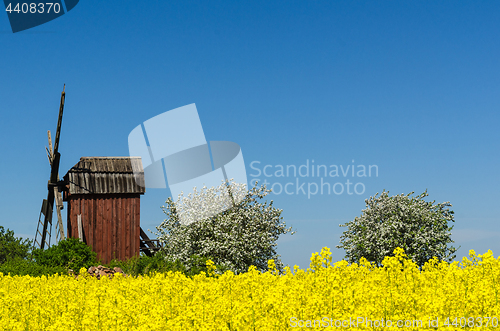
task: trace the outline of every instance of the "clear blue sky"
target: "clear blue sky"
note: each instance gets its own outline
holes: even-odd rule
[[[310,254],[326,246],[331,247],[336,260],[343,258],[343,251],[335,249],[343,229],[338,226],[360,215],[366,198],[385,189],[392,194],[428,191],[430,200],[452,202],[456,221],[452,237],[460,247],[458,258],[468,254],[470,248],[481,254],[491,249],[497,257],[500,253],[500,219],[497,209],[500,192],[499,158],[500,90],[500,1],[446,1],[432,2],[396,1],[212,1],[208,2],[186,1],[81,1],[73,10],[52,22],[13,35],[6,14],[0,14],[0,107],[2,128],[0,132],[0,181],[2,186],[0,224],[15,231],[16,235],[33,238],[45,192],[50,169],[45,152],[47,130],[55,130],[60,93],[65,83],[67,96],[60,146],[62,175],[83,156],[128,156],[127,137],[134,127],[157,114],[192,103],[196,103],[207,141],[229,140],[240,144],[250,180],[258,173],[254,168],[276,170],[276,165],[336,165],[378,165],[378,176],[364,177],[326,177],[328,183],[363,183],[365,190],[363,194],[317,194],[309,197],[299,192],[269,196],[298,234],[280,239],[278,251],[286,264],[308,267]],[[165,218],[160,208],[170,191],[149,189],[141,200],[141,225],[152,230]],[[321,177],[276,177],[265,178],[271,183],[320,183]]]

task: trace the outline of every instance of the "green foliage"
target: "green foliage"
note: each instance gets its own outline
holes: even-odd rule
[[[0,265],[0,272],[5,275],[9,274],[12,276],[23,276],[30,275],[28,276],[38,277],[43,275],[47,276],[57,274],[68,274],[66,267],[56,266],[48,266],[39,264],[34,261],[31,261],[26,259],[14,258],[16,259],[11,259],[4,263]]]
[[[81,267],[87,268],[97,265],[96,254],[89,246],[75,238],[68,238],[45,250],[33,249],[33,260],[28,259],[30,251],[32,247],[30,241],[15,238],[12,230],[5,231],[0,225],[0,255],[2,259],[0,266],[0,272],[5,275],[18,276],[23,276],[27,275],[35,277],[44,275],[67,274],[70,268],[77,274]],[[208,272],[206,265],[207,258],[192,256],[183,264],[179,260],[173,261],[167,258],[164,253],[160,252],[150,257],[144,255],[132,258],[125,261],[113,260],[105,267],[112,268],[119,267],[127,274],[134,276],[146,275],[157,272],[179,271],[189,276],[193,276],[203,271]],[[226,270],[221,266],[217,266],[218,270]]]
[[[362,211],[362,215],[347,223],[339,226],[348,228],[341,237],[341,244],[336,248],[344,248],[346,252],[345,259],[350,262],[359,262],[362,256],[380,266],[385,256],[392,256],[395,248],[402,247],[405,252],[417,265],[422,266],[430,259],[436,256],[439,260],[451,262],[455,257],[456,248],[447,246],[455,241],[450,239],[453,226],[449,226],[447,222],[454,222],[453,211],[446,207],[453,206],[448,202],[434,204],[435,200],[431,202],[427,202],[422,199],[428,196],[427,191],[415,197],[410,197],[414,192],[389,197],[387,192],[383,191],[380,196],[376,195],[365,200],[367,208]]]
[[[179,271],[185,273],[185,268],[179,261],[175,262],[166,259],[164,254],[158,253],[151,257],[144,255],[138,257],[134,257],[124,261],[114,259],[110,263],[105,266],[109,268],[120,267],[126,274],[134,276],[145,275],[150,274],[154,272],[158,272]]]
[[[111,269],[115,267],[119,267],[127,274],[133,276],[146,275],[151,274],[156,272],[163,273],[171,271],[174,272],[181,272],[188,276],[193,276],[202,272],[208,273],[206,265],[208,258],[201,257],[194,255],[184,264],[178,260],[174,261],[170,260],[163,252],[157,252],[154,256],[150,257],[143,255],[131,258],[125,261],[113,260],[105,266]],[[217,270],[223,271],[227,270],[221,266],[217,266]]]
[[[89,246],[82,242],[80,242],[78,238],[68,238],[61,241],[57,244],[45,250],[35,249],[33,253],[33,257],[38,264],[49,267],[63,267],[77,271],[82,267],[86,268],[97,264],[96,255]]]
[[[27,258],[31,249],[31,243],[29,239],[16,238],[13,231],[8,229],[5,231],[4,227],[0,225],[0,264],[5,263],[6,261],[18,258],[23,259]]]
[[[188,276],[193,276],[201,273],[202,272],[209,273],[207,266],[207,261],[215,259],[208,257],[204,257],[196,255],[192,255],[185,263],[185,271],[184,273]],[[215,265],[217,274],[221,274],[230,269],[223,265],[217,264]]]
[[[29,256],[32,249],[31,241],[27,239],[17,238],[14,236],[14,232],[8,229],[6,230],[0,225],[0,272],[6,275],[9,274],[12,276],[23,276],[27,275],[34,276],[51,275],[61,273],[67,273],[66,269],[60,266],[52,266],[42,265],[28,259]]]

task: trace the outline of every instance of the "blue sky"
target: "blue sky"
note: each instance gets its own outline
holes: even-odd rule
[[[183,2],[81,1],[71,12],[39,27],[13,34],[6,14],[0,14],[0,109],[2,124],[0,135],[0,178],[3,188],[0,224],[15,231],[17,236],[34,237],[41,203],[46,194],[49,167],[45,151],[47,130],[55,130],[60,93],[66,83],[66,103],[60,146],[62,175],[83,156],[128,156],[127,138],[131,130],[150,117],[195,102],[208,141],[229,140],[241,145],[249,180],[259,177],[256,168],[310,164],[331,166],[377,165],[379,176],[322,178],[330,183],[363,183],[363,194],[318,194],[273,194],[269,196],[283,212],[284,220],[298,232],[280,239],[278,250],[286,264],[308,267],[310,254],[330,246],[335,260],[343,258],[343,250],[335,249],[343,230],[337,226],[360,216],[366,198],[388,189],[391,195],[428,190],[428,200],[452,202],[456,222],[452,237],[460,247],[457,258],[467,255],[470,248],[481,254],[490,249],[499,256],[500,218],[496,209],[500,195],[499,157],[500,93],[500,3],[495,1],[474,2],[346,1],[239,1]],[[170,191],[149,189],[141,199],[141,225],[152,230],[165,218],[160,208]],[[271,177],[265,179],[277,188],[291,182],[319,183],[321,177]]]

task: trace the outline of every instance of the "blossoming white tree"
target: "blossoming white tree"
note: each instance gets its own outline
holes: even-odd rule
[[[388,192],[384,190],[380,196],[376,195],[365,200],[367,208],[362,211],[362,215],[349,222],[339,226],[348,228],[341,237],[341,244],[336,248],[343,248],[346,252],[345,259],[350,262],[359,262],[362,256],[380,266],[384,257],[392,255],[395,248],[401,247],[412,260],[420,266],[435,256],[440,260],[451,261],[455,258],[456,249],[447,245],[454,242],[451,238],[451,231],[454,226],[449,227],[448,222],[454,222],[453,211],[446,207],[453,206],[448,202],[434,204],[435,200],[431,202],[427,202],[422,199],[428,196],[427,191],[415,197],[410,197],[414,192],[389,197]]]
[[[197,192],[196,186],[194,192],[189,194],[185,197],[183,192],[179,195],[178,199],[175,203],[176,214],[181,224],[188,225],[197,221],[209,218],[229,209],[234,205],[236,205],[243,201],[248,192],[245,184],[241,184],[232,182],[225,183],[224,180],[220,186],[211,188],[203,187],[201,191]]]
[[[276,251],[278,237],[293,230],[287,227],[281,216],[282,210],[274,207],[272,202],[262,202],[258,201],[271,192],[263,186],[257,189],[257,185],[249,191],[245,185],[229,182],[222,184],[218,187],[208,188],[204,187],[200,192],[195,191],[186,197],[181,195],[175,203],[171,198],[167,198],[166,205],[161,207],[168,217],[156,229],[158,238],[162,243],[167,257],[187,264],[193,255],[209,258],[217,264],[237,273],[245,272],[252,265],[263,271],[267,270],[267,261],[273,259],[278,269],[282,269],[283,265]],[[225,210],[214,215],[213,210],[221,210]]]

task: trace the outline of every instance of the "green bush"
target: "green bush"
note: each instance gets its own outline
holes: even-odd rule
[[[77,274],[82,267],[87,269],[91,266],[95,266],[99,264],[96,253],[92,251],[90,247],[76,238],[68,238],[45,250],[37,249],[32,250],[32,260],[28,259],[32,247],[30,241],[15,238],[12,230],[5,231],[0,225],[0,256],[2,263],[0,263],[0,272],[5,275],[18,276],[23,276],[27,275],[35,277],[44,275],[65,274],[71,269]],[[105,266],[109,268],[119,267],[127,274],[134,276],[147,275],[156,272],[178,271],[188,276],[193,276],[203,271],[207,272],[206,263],[208,258],[193,255],[183,264],[179,260],[175,261],[169,260],[162,251],[150,257],[144,255],[123,261],[113,260]],[[225,271],[222,266],[217,266],[218,271]]]
[[[188,276],[193,276],[201,273],[202,272],[208,273],[207,269],[206,264],[208,260],[215,260],[212,258],[199,256],[197,255],[192,255],[186,263],[185,269],[188,270],[184,273]],[[230,269],[226,266],[222,265],[216,265],[217,274],[218,273],[223,273]]]
[[[97,256],[95,252],[93,252],[91,248],[76,238],[68,238],[61,241],[57,244],[45,250],[35,249],[33,253],[34,260],[41,265],[49,267],[64,267],[78,272],[82,267],[87,268],[97,264]]]
[[[13,231],[8,229],[5,231],[4,227],[0,225],[0,264],[4,263],[9,260],[18,258],[23,259],[27,258],[30,252],[31,248],[31,243],[29,239],[16,238]]]
[[[112,260],[109,264],[105,265],[109,268],[119,267],[127,274],[134,276],[142,275],[146,275],[154,272],[158,272],[179,271],[185,273],[185,267],[179,262],[173,262],[165,259],[165,255],[161,253],[158,253],[151,257],[143,255],[138,257],[134,257],[124,261],[116,260]]]
[[[184,264],[179,261],[180,260],[173,261],[167,258],[163,252],[157,252],[154,256],[150,257],[143,255],[138,257],[134,257],[125,261],[113,260],[105,266],[112,269],[115,267],[120,267],[126,274],[134,276],[147,275],[156,272],[165,273],[170,271],[177,272],[181,272],[188,276],[193,276],[202,272],[202,271],[207,273],[206,263],[209,258],[202,257],[194,255]],[[216,269],[222,272],[228,269],[218,265]]]
[[[66,268],[59,266],[48,266],[39,264],[34,261],[24,259],[16,258],[15,259],[11,259],[4,263],[0,265],[0,272],[6,275],[10,274],[12,276],[23,276],[30,275],[28,276],[38,277],[43,275],[47,276],[57,274],[66,274],[68,273]]]

